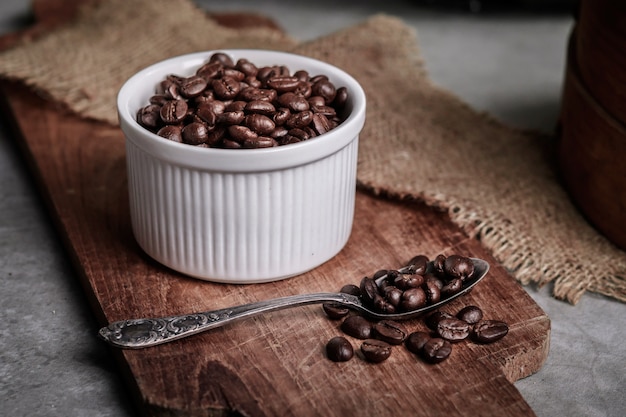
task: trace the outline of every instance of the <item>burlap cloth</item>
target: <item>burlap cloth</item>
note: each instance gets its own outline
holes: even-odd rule
[[[167,57],[191,52],[222,48],[257,48],[285,50],[325,60],[348,71],[364,86],[368,99],[367,121],[361,137],[357,179],[361,186],[388,197],[417,199],[448,212],[452,220],[470,236],[479,240],[523,284],[554,282],[554,296],[575,304],[587,289],[626,302],[626,253],[613,246],[581,217],[562,188],[549,153],[551,139],[538,134],[516,130],[472,109],[452,94],[433,85],[425,72],[415,32],[398,19],[383,15],[375,15],[360,24],[312,41],[300,43],[279,31],[266,28],[238,30],[219,25],[188,0],[108,0],[82,9],[76,20],[35,41],[26,42],[0,54],[0,74],[6,78],[19,80],[83,116],[116,124],[115,95],[122,83],[137,70]]]

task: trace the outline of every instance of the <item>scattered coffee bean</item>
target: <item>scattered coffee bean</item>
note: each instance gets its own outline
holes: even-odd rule
[[[503,338],[508,333],[509,329],[508,325],[505,322],[496,320],[482,320],[474,325],[474,327],[472,336],[474,341],[485,344],[492,343]]]
[[[372,331],[373,330],[372,334],[374,338],[384,341],[392,345],[398,345],[403,343],[407,336],[407,333],[405,329],[401,324],[394,321],[388,320],[383,320],[373,325]]]
[[[420,353],[427,341],[431,339],[431,337],[429,333],[421,331],[417,331],[410,334],[405,341],[405,345],[407,349],[411,352],[416,354]]]
[[[424,359],[431,363],[439,363],[443,361],[449,357],[452,351],[452,346],[450,342],[444,339],[440,338],[432,338],[425,343],[421,351]]]
[[[457,342],[466,339],[469,335],[471,330],[471,326],[466,322],[462,320],[454,318],[445,318],[440,320],[437,325],[437,334],[442,338],[451,342]]]
[[[353,348],[350,342],[345,338],[341,336],[336,336],[329,340],[326,346],[327,357],[331,360],[335,362],[343,362],[348,361],[352,358],[354,353]]]
[[[176,126],[182,129],[183,135],[177,135],[174,129],[165,129],[160,136],[179,142],[205,147],[218,147],[232,149],[273,147],[309,140],[330,131],[342,122],[348,95],[347,89],[343,86],[338,88],[324,75],[310,76],[307,71],[300,70],[291,75],[285,66],[272,66],[258,67],[246,59],[239,59],[236,63],[224,53],[216,53],[191,76],[169,75],[159,84],[159,88],[149,100],[149,104],[138,110],[136,119],[139,124],[156,134],[165,126]],[[190,123],[205,125],[187,128]],[[244,126],[250,130],[239,129]]]
[[[476,306],[471,305],[463,308],[457,314],[457,318],[458,318],[470,324],[474,324],[480,321],[483,317],[483,313],[480,308]]]
[[[361,348],[363,355],[367,361],[375,363],[379,363],[384,361],[389,358],[391,354],[392,346],[386,342],[380,340],[374,339],[367,339],[362,343]]]
[[[426,317],[425,321],[428,328],[434,331],[436,331],[440,320],[448,318],[454,318],[451,314],[437,310],[431,313]]]
[[[360,339],[367,339],[371,337],[372,328],[372,324],[368,320],[361,316],[357,315],[349,316],[342,322],[340,327],[343,332],[350,336]]]

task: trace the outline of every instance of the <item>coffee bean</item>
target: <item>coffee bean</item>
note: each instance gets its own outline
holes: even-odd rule
[[[461,319],[470,324],[474,324],[482,320],[483,316],[483,312],[480,308],[476,306],[471,305],[463,308],[457,314],[457,318]]]
[[[392,346],[386,342],[380,340],[374,339],[367,339],[362,343],[361,347],[361,351],[366,360],[373,363],[379,363],[384,361],[390,357],[391,353]]]
[[[426,295],[427,300],[427,304],[434,304],[440,301],[441,297],[441,291],[439,286],[434,280],[424,281],[423,288]]]
[[[474,325],[472,337],[476,342],[488,344],[488,343],[492,343],[503,338],[508,333],[509,329],[508,325],[505,322],[496,320],[482,320]]]
[[[180,82],[179,87],[180,94],[184,97],[189,98],[195,97],[200,95],[206,89],[207,85],[207,81],[202,77],[197,75],[192,76],[184,79]]]
[[[368,277],[364,277],[361,281],[360,286],[361,295],[365,304],[373,305],[375,299],[378,294],[378,288],[374,280]]]
[[[471,330],[471,326],[466,322],[462,320],[454,318],[444,318],[439,321],[437,325],[437,334],[442,338],[452,342],[457,342],[466,339],[469,335]]]
[[[270,137],[266,136],[256,136],[258,137],[246,139],[242,144],[242,148],[252,149],[261,148],[268,148],[278,146],[278,142],[274,139]]]
[[[416,274],[422,275],[426,274],[429,260],[425,255],[417,255],[406,264],[410,267],[410,272]]]
[[[439,321],[446,318],[452,318],[454,317],[450,314],[445,312],[438,311],[434,311],[436,312],[431,313],[426,317],[425,322],[428,328],[436,332]]]
[[[444,339],[440,338],[432,338],[425,343],[421,351],[422,355],[427,362],[434,363],[439,363],[443,361],[449,357],[452,351],[452,346],[450,342]]]
[[[174,124],[182,122],[182,121],[187,114],[188,108],[187,102],[183,100],[170,100],[163,105],[160,110],[160,116],[163,121],[167,124]]]
[[[331,303],[324,303],[322,306],[324,311],[329,318],[335,320],[341,319],[349,314],[349,309],[339,304]]]
[[[180,126],[174,125],[166,125],[160,129],[156,134],[160,136],[172,141],[180,143],[183,141],[182,132]]]
[[[418,287],[419,288],[410,288],[404,291],[402,295],[401,301],[399,306],[402,311],[412,311],[424,306],[425,306],[427,301],[426,294],[423,289]]]
[[[157,104],[151,104],[142,108],[138,111],[137,118],[138,123],[145,127],[150,129],[154,129],[163,124],[160,115],[161,106]]]
[[[444,262],[443,269],[446,275],[456,278],[460,278],[465,279],[473,274],[474,268],[473,262],[469,258],[459,255],[454,254],[447,257]]]
[[[225,100],[234,99],[240,91],[241,87],[239,81],[232,77],[225,77],[221,78],[212,80],[211,85],[217,97]]]
[[[274,130],[275,124],[273,120],[267,116],[260,114],[255,113],[245,116],[243,121],[244,125],[260,135],[264,135],[269,134]]]
[[[206,127],[203,123],[194,122],[188,125],[187,125],[182,128],[182,138],[185,143],[193,145],[198,145],[206,142],[208,138],[208,132]]]
[[[359,287],[353,284],[345,284],[340,290],[341,293],[352,294],[350,295],[360,296],[361,292]]]
[[[394,321],[388,320],[383,320],[373,325],[372,331],[373,330],[372,334],[374,338],[381,340],[393,345],[398,345],[402,343],[407,338],[407,333],[404,327],[400,324]]]
[[[372,324],[368,320],[361,316],[357,315],[349,316],[342,322],[340,327],[343,332],[350,336],[360,339],[367,339],[371,337],[372,329]]]
[[[423,347],[432,337],[426,332],[421,331],[417,331],[412,333],[406,338],[405,343],[406,348],[411,352],[416,354],[420,353]]]
[[[462,278],[456,278],[450,281],[442,287],[441,292],[442,296],[447,297],[449,297],[461,291],[463,285],[463,281]]]
[[[336,336],[329,340],[326,346],[327,357],[331,360],[335,362],[343,362],[348,361],[352,358],[354,353],[353,348],[350,342],[345,338],[340,336]]]

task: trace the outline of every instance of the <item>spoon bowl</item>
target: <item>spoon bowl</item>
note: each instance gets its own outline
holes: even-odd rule
[[[333,303],[359,312],[371,319],[378,320],[408,320],[435,310],[452,301],[466,294],[485,277],[489,269],[489,265],[486,261],[476,258],[470,258],[474,266],[474,271],[471,277],[464,281],[461,290],[438,302],[414,310],[397,313],[381,313],[364,304],[360,297],[344,293],[316,293],[288,296],[221,309],[204,312],[157,318],[142,318],[125,320],[114,322],[99,330],[99,337],[114,346],[122,348],[137,349],[158,345],[200,333],[232,322],[264,313],[299,306],[324,303]],[[410,266],[397,270],[402,273],[408,273]],[[381,282],[386,276],[376,279],[377,283]]]

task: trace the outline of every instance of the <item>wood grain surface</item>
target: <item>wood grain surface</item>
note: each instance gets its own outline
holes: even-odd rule
[[[381,268],[397,268],[418,252],[433,257],[440,253],[459,253],[486,259],[492,266],[488,276],[468,295],[444,308],[451,313],[470,303],[482,307],[487,318],[502,319],[511,325],[508,336],[493,345],[480,345],[467,342],[456,344],[449,360],[430,366],[400,346],[394,348],[391,358],[381,364],[370,364],[358,357],[344,363],[333,363],[325,357],[324,346],[331,337],[341,334],[338,322],[328,320],[318,305],[271,313],[175,342],[141,350],[111,350],[133,394],[139,411],[145,416],[356,416],[498,415],[517,416],[535,415],[512,383],[539,370],[549,351],[550,320],[519,285],[476,240],[469,239],[441,213],[417,203],[385,200],[360,190],[357,194],[355,223],[349,243],[339,255],[311,272],[280,282],[251,285],[214,284],[186,277],[161,266],[146,256],[135,243],[130,227],[126,179],[124,139],[120,129],[70,115],[21,86],[5,82],[1,84],[6,113],[14,123],[19,141],[74,264],[93,310],[102,325],[125,318],[179,314],[212,309],[284,295],[335,290]],[[404,323],[410,331],[426,328],[420,319]],[[356,339],[350,339],[356,349],[360,345]]]

